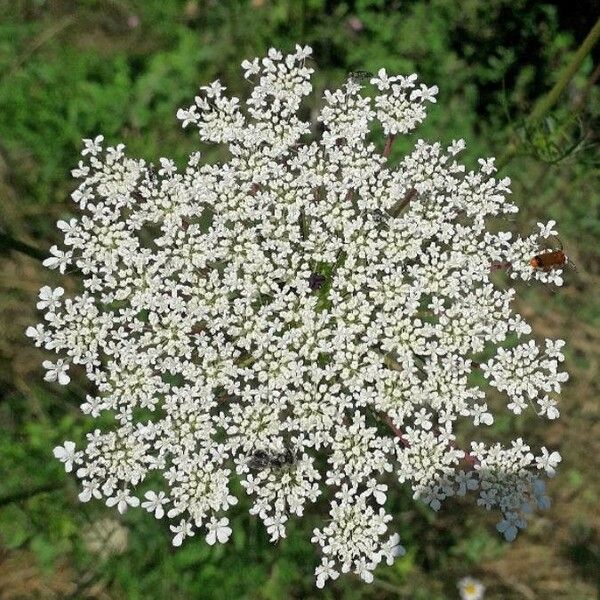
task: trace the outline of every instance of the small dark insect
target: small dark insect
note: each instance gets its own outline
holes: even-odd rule
[[[373,73],[366,71],[362,70],[358,70],[358,71],[351,72],[348,77],[350,80],[358,82],[362,81],[365,79],[369,79],[374,77]]]
[[[148,172],[149,178],[152,182],[156,182],[158,178],[157,170],[154,164],[150,163],[148,167]]]
[[[312,272],[309,278],[309,286],[312,291],[315,291],[321,288],[326,281],[326,277],[323,274]]]
[[[388,217],[381,209],[377,208],[375,209],[370,211],[370,213],[374,221],[378,223],[382,223],[385,222]]]
[[[267,468],[281,469],[286,466],[290,466],[296,463],[297,459],[297,453],[287,447],[283,452],[279,453],[262,450],[257,450],[251,455],[247,464],[250,469],[261,470]]]
[[[545,271],[564,266],[568,260],[567,256],[564,254],[562,242],[557,238],[560,245],[559,250],[553,250],[536,255],[530,260],[530,265],[535,269],[541,269]]]

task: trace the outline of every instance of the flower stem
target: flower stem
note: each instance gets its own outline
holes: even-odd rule
[[[531,113],[526,120],[526,124],[531,125],[543,118],[555,105],[563,92],[577,72],[585,58],[600,38],[600,18],[592,28],[570,61],[562,71],[557,81],[548,94],[538,101],[534,107]],[[516,155],[519,149],[520,143],[518,140],[510,143],[496,163],[497,170],[499,170],[508,164]]]
[[[52,492],[62,487],[62,484],[56,483],[52,483],[39,486],[38,487],[13,493],[0,498],[0,507],[6,505],[24,500],[27,500],[32,497],[42,493]]]
[[[389,214],[393,217],[397,217],[403,210],[408,204],[408,203],[416,197],[417,193],[416,189],[412,188],[405,194],[405,196],[397,201],[389,210]]]
[[[0,253],[7,253],[11,251],[19,252],[38,260],[43,261],[46,257],[45,253],[33,246],[25,242],[18,240],[3,232],[0,232]]]
[[[494,271],[507,269],[511,267],[513,263],[509,262],[503,262],[493,261],[490,265],[490,271]]]
[[[410,447],[410,443],[409,443],[404,436],[404,432],[400,429],[395,426],[392,419],[389,415],[385,414],[383,418],[388,426],[399,439],[401,443],[404,447]]]
[[[374,577],[372,583],[376,586],[380,588],[395,594],[400,598],[408,598],[408,596],[405,596],[402,589],[388,582],[378,578]]]
[[[386,140],[386,142],[384,148],[383,153],[382,153],[385,158],[389,157],[389,156],[391,152],[392,146],[396,136],[394,135],[389,135]]]

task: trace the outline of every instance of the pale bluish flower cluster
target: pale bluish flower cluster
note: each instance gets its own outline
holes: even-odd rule
[[[329,504],[329,517],[312,535],[323,559],[315,572],[318,587],[350,570],[369,582],[376,565],[404,553],[385,506],[394,480],[412,489],[413,497],[438,510],[445,498],[474,492],[479,505],[500,510],[499,531],[512,540],[532,508],[549,506],[541,476],[552,476],[561,456],[544,448],[537,455],[521,438],[506,446],[457,440],[461,426],[487,427],[507,409],[518,414],[529,408],[552,420],[558,416],[555,397],[567,375],[558,371],[562,341],[546,340],[542,348],[530,337],[531,327],[510,309],[515,293],[492,275],[494,264],[506,265],[510,276],[560,284],[560,270],[535,270],[528,262],[554,233],[550,224],[525,239],[487,226],[486,219],[518,210],[508,199],[510,179],[495,179],[493,159],[480,159],[478,171],[468,171],[455,157],[466,145],[457,139],[448,147],[420,140],[398,164],[391,164],[368,139],[371,124],[378,123],[388,137],[408,133],[422,121],[438,89],[418,83],[416,75],[391,77],[382,68],[367,89],[352,80],[324,95],[320,118],[325,130],[319,141],[304,141],[312,128],[298,116],[303,98],[311,92],[310,48],[297,47],[293,55],[271,49],[266,57],[242,63],[246,78],[255,84],[248,101],[227,97],[219,80],[203,88],[191,107],[177,111],[184,125],[198,128],[202,141],[226,144],[232,157],[224,164],[201,164],[201,153],[194,153],[183,171],[165,157],[158,168],[125,155],[123,145],[104,148],[102,135],[84,142],[83,159],[72,174],[82,180],[73,197],[80,215],[57,225],[64,234],[64,248],[52,247],[47,267],[81,273],[82,291],[69,299],[61,288],[41,290],[38,307],[45,312],[43,323],[26,330],[35,343],[61,357],[44,363],[47,380],[67,385],[71,365],[83,370],[96,390],[80,407],[91,417],[113,416],[112,425],[89,433],[83,449],[68,441],[54,453],[81,481],[81,502],[97,498],[123,512],[134,506],[170,520],[174,546],[201,531],[209,544],[226,542],[232,533],[227,514],[237,502],[231,482],[238,479],[274,543],[286,535],[287,520],[301,515],[319,499]],[[490,386],[505,394],[508,403],[491,406],[485,395]],[[478,386],[472,375],[479,368],[489,385]],[[511,335],[521,339],[515,348],[502,347]]]

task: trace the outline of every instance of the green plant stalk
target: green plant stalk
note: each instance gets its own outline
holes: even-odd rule
[[[11,251],[16,251],[24,254],[38,260],[43,261],[48,255],[37,248],[25,242],[18,240],[3,232],[0,232],[0,253],[7,253]]]
[[[50,483],[33,488],[13,493],[0,498],[0,507],[5,506],[9,504],[27,500],[37,495],[54,491],[64,487],[59,483]]]
[[[600,39],[600,18],[592,28],[582,43],[569,63],[562,71],[557,81],[548,94],[538,101],[525,122],[530,125],[538,121],[546,115],[548,111],[554,107],[563,92],[579,69],[584,59],[595,45]],[[510,143],[504,152],[498,160],[496,164],[498,171],[508,164],[517,153],[521,143],[515,141]]]

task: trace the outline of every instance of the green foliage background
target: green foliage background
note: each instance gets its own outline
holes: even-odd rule
[[[380,567],[371,586],[347,576],[320,592],[312,584],[316,555],[309,541],[318,514],[289,529],[288,538],[275,548],[243,504],[235,516],[232,543],[216,549],[195,538],[175,552],[166,526],[132,510],[122,517],[98,503],[79,504],[74,482],[51,456],[52,447],[65,439],[80,439],[91,426],[79,413],[87,382],[75,380],[68,390],[42,383],[41,354],[24,339],[24,328],[36,321],[36,291],[45,284],[74,288],[73,282],[45,270],[32,258],[4,249],[0,263],[0,599],[37,598],[219,599],[398,598],[431,600],[457,598],[456,581],[467,574],[484,580],[488,598],[596,598],[600,589],[600,478],[595,463],[600,451],[600,413],[597,400],[600,353],[600,238],[598,49],[588,56],[552,111],[533,128],[524,124],[533,104],[549,90],[600,12],[597,1],[578,2],[578,19],[564,5],[524,0],[347,0],[204,0],[0,0],[0,227],[3,232],[44,250],[58,239],[55,221],[72,214],[70,171],[78,161],[81,139],[102,133],[110,144],[125,142],[130,153],[156,162],[163,155],[181,161],[199,145],[195,135],[182,131],[174,115],[178,107],[189,105],[198,86],[219,77],[234,95],[248,93],[239,65],[243,59],[263,55],[270,46],[291,50],[296,42],[313,46],[316,65],[312,103],[316,112],[323,90],[341,84],[353,70],[419,73],[425,82],[440,86],[438,101],[416,134],[396,142],[391,160],[395,160],[420,137],[445,143],[462,136],[467,142],[466,163],[473,165],[479,156],[501,155],[508,144],[518,142],[519,152],[506,167],[520,211],[513,228],[526,231],[538,220],[556,219],[565,249],[578,268],[566,274],[565,287],[556,291],[521,285],[517,309],[533,323],[536,334],[567,339],[570,382],[563,399],[561,421],[549,425],[533,417],[499,419],[495,433],[502,438],[520,434],[537,443],[562,450],[562,467],[551,488],[554,506],[538,517],[513,545],[504,544],[493,528],[494,520],[468,502],[449,502],[439,515],[415,503],[401,490],[390,504],[408,553],[392,567]],[[107,515],[119,519],[128,531],[126,550],[97,556],[86,545],[85,528]],[[222,149],[202,148],[208,161],[223,157]]]

